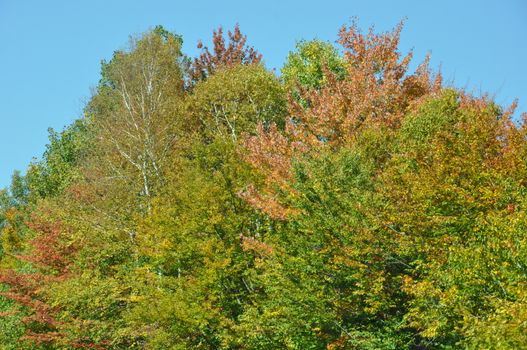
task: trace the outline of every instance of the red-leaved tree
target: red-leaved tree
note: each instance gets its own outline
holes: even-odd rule
[[[12,269],[0,271],[0,283],[7,284],[9,290],[0,294],[4,297],[14,301],[23,307],[25,315],[22,320],[26,327],[26,333],[23,339],[38,344],[52,342],[62,337],[58,329],[59,323],[55,320],[55,315],[58,310],[45,302],[43,295],[46,286],[52,283],[59,282],[67,278],[68,274],[69,259],[73,251],[72,247],[65,245],[61,242],[62,228],[60,223],[52,223],[34,214],[30,221],[26,223],[35,234],[35,238],[28,243],[32,248],[28,254],[16,256],[17,259],[30,265],[30,273]]]
[[[278,198],[278,192],[285,189],[291,191],[287,184],[291,177],[291,169],[292,161],[305,154],[324,147],[338,148],[353,143],[359,130],[366,126],[392,129],[398,127],[404,115],[427,97],[441,90],[442,79],[440,74],[433,75],[430,71],[428,56],[412,74],[407,71],[412,57],[411,52],[403,56],[398,49],[402,23],[390,32],[376,34],[371,27],[367,34],[362,33],[354,21],[351,26],[341,28],[338,41],[344,50],[346,73],[343,80],[326,68],[327,82],[320,90],[300,88],[300,98],[290,97],[289,102],[290,119],[282,133],[276,127],[266,128],[260,125],[257,136],[247,137],[245,144],[248,151],[247,160],[264,174],[266,186],[261,192],[250,188],[242,194],[248,202],[277,219],[285,219],[292,210],[282,205]]]
[[[203,51],[198,58],[195,58],[191,66],[190,75],[192,82],[195,83],[206,78],[212,74],[220,67],[227,67],[242,64],[248,64],[259,63],[263,56],[253,48],[246,45],[247,40],[247,36],[242,34],[238,25],[236,25],[233,31],[228,31],[228,42],[227,44],[221,26],[213,32],[213,47],[212,51],[200,41],[197,47]]]

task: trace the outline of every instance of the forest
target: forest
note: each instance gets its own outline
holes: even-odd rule
[[[513,105],[499,106],[490,95],[476,94],[444,83],[440,70],[430,66],[429,56],[415,65],[411,52],[401,52],[399,45],[402,23],[389,32],[361,31],[356,21],[340,28],[336,44],[320,40],[299,41],[276,72],[265,67],[263,58],[237,26],[229,30],[215,29],[210,43],[198,43],[199,54],[194,58],[182,52],[183,37],[159,26],[131,38],[127,46],[102,63],[99,81],[80,118],[60,131],[50,129],[47,149],[22,172],[14,172],[10,187],[0,191],[0,350],[149,349],[265,350],[270,349],[325,350],[527,349],[527,125]]]

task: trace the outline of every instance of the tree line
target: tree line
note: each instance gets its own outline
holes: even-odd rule
[[[42,157],[32,162],[24,175],[15,171],[10,188],[0,192],[0,349],[232,349],[330,349],[521,349],[527,345],[527,126],[514,118],[516,103],[504,108],[487,96],[477,96],[443,83],[440,72],[429,67],[429,58],[410,71],[411,54],[398,50],[402,24],[388,32],[361,31],[355,21],[339,30],[337,45],[320,40],[300,41],[289,54],[279,76],[265,67],[262,55],[250,45],[238,26],[226,33],[220,28],[212,33],[212,47],[199,42],[200,56],[191,58],[182,51],[183,37],[160,26],[131,39],[127,48],[115,52],[110,60],[101,62],[101,78],[81,117],[61,131],[50,130],[49,143]]]

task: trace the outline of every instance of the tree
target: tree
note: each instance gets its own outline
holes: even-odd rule
[[[3,298],[16,302],[18,307],[1,316],[9,320],[18,319],[24,326],[25,332],[20,339],[21,348],[45,348],[54,342],[60,342],[62,338],[56,316],[57,309],[46,302],[45,293],[50,284],[67,278],[69,262],[73,248],[63,243],[60,224],[50,222],[45,219],[34,216],[28,226],[36,234],[29,242],[31,249],[26,255],[16,255],[16,259],[24,265],[22,269],[11,268],[0,271],[0,283],[7,285],[9,289],[0,293]]]
[[[375,214],[383,207],[382,198],[377,193],[373,168],[368,158],[353,150],[344,149],[337,152],[321,151],[320,157],[294,165],[292,187],[296,193],[285,193],[287,203],[295,209],[283,224],[262,238],[247,243],[247,250],[256,255],[253,281],[255,290],[260,291],[255,304],[249,305],[242,317],[240,343],[247,344],[249,349],[279,348],[288,349],[410,349],[413,339],[411,331],[402,327],[405,296],[401,291],[401,273],[406,268],[404,262],[400,262],[395,251],[396,243],[392,234],[378,226]]]
[[[332,44],[319,40],[312,40],[310,41],[300,41],[296,46],[296,51],[290,52],[284,65],[281,70],[283,80],[293,90],[298,86],[308,89],[319,89],[327,82],[328,78],[326,72],[327,71],[338,79],[343,79],[346,73],[345,62],[343,58]]]
[[[48,130],[49,134],[49,142],[43,155],[41,160],[33,162],[29,167],[25,179],[27,190],[18,190],[27,192],[26,196],[33,202],[43,198],[58,196],[72,183],[81,177],[79,170],[81,163],[86,160],[89,152],[89,146],[93,141],[89,129],[89,122],[84,119],[79,119],[59,133],[51,129]]]
[[[304,90],[298,99],[290,99],[289,109],[290,117],[283,134],[274,128],[260,127],[258,135],[246,138],[246,146],[249,152],[247,158],[255,167],[264,170],[263,176],[267,178],[267,186],[260,194],[250,188],[245,195],[252,204],[277,218],[285,218],[290,211],[280,204],[278,188],[286,186],[292,175],[291,169],[293,162],[312,150],[314,154],[327,147],[337,149],[353,145],[362,129],[385,128],[387,132],[398,127],[404,115],[427,96],[440,90],[441,84],[441,76],[432,77],[428,67],[428,60],[419,66],[414,74],[408,76],[407,71],[411,57],[411,53],[402,58],[397,48],[402,24],[389,33],[375,34],[371,28],[367,36],[361,33],[355,22],[349,28],[343,27],[339,34],[339,42],[345,50],[344,56],[346,72],[344,78],[340,79],[337,75],[327,71],[327,83],[319,90]]]
[[[283,125],[286,113],[286,93],[283,87],[275,76],[260,65],[239,65],[222,69],[211,76],[206,80],[197,84],[188,99],[186,113],[189,134],[200,133],[205,141],[215,138],[231,138],[235,143],[242,134],[255,134],[257,124],[269,125],[274,124]]]
[[[256,180],[249,166],[240,159],[236,144],[229,138],[217,138],[206,144],[196,141],[191,146],[192,156],[179,159],[179,172],[172,174],[165,193],[157,199],[150,214],[144,220],[138,231],[139,253],[144,263],[135,269],[131,278],[133,289],[130,312],[126,316],[133,334],[144,338],[147,348],[162,348],[231,349],[238,336],[233,328],[245,307],[254,300],[251,280],[248,271],[251,267],[253,258],[242,250],[242,235],[265,235],[269,226],[267,218],[248,206],[238,195],[246,182]]]
[[[246,47],[247,37],[241,33],[239,25],[236,25],[233,32],[228,31],[228,43],[226,46],[222,26],[214,31],[212,40],[214,48],[212,52],[201,42],[198,43],[198,49],[203,49],[199,57],[194,59],[191,67],[190,74],[191,83],[195,84],[199,81],[205,79],[222,67],[229,67],[241,64],[256,64],[260,63],[262,59],[262,55],[256,51],[253,47]]]
[[[432,98],[404,120],[392,158],[386,166],[381,185],[390,209],[383,215],[385,221],[398,232],[400,253],[412,268],[412,272],[406,276],[404,289],[411,297],[405,319],[425,338],[430,347],[514,349],[525,340],[518,320],[525,319],[525,295],[516,287],[522,283],[526,267],[521,262],[525,252],[522,243],[525,239],[520,218],[524,216],[524,204],[525,184],[522,178],[525,168],[522,158],[525,151],[525,127],[518,128],[510,119],[514,108],[504,111],[485,97],[476,98],[464,93],[447,90],[438,98]]]
[[[102,65],[102,78],[97,93],[87,106],[87,113],[93,124],[94,132],[100,148],[98,155],[100,161],[106,169],[106,178],[120,179],[124,183],[131,183],[129,190],[148,198],[152,197],[163,181],[167,160],[177,141],[178,109],[178,102],[181,98],[183,90],[182,54],[181,50],[182,40],[180,36],[167,32],[159,27],[137,39],[131,39],[129,51],[116,51],[111,61]]]

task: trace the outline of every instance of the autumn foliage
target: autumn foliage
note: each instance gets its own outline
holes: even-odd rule
[[[262,55],[250,46],[237,25],[225,38],[222,27],[213,32],[211,49],[200,43],[201,54],[192,60],[182,52],[182,37],[159,27],[131,40],[127,50],[116,51],[110,61],[103,62],[100,82],[80,119],[60,132],[52,131],[44,157],[31,163],[25,176],[15,173],[11,188],[0,192],[0,349],[215,349],[327,349],[522,349],[527,342],[527,125],[516,114],[517,103],[503,108],[486,95],[478,96],[443,84],[441,73],[429,66],[429,56],[410,71],[412,54],[398,50],[403,24],[386,33],[362,32],[355,21],[338,32],[338,46],[318,40],[300,42],[289,55],[279,77],[263,65]]]
[[[202,52],[199,57],[195,58],[192,63],[190,73],[190,78],[195,82],[205,79],[219,69],[226,67],[230,67],[242,64],[258,64],[262,59],[262,55],[253,48],[246,45],[247,40],[247,36],[243,35],[238,24],[233,31],[228,31],[227,36],[228,36],[227,45],[224,35],[223,28],[220,26],[217,30],[213,31],[212,42],[213,46],[212,51],[200,41],[197,46]]]

